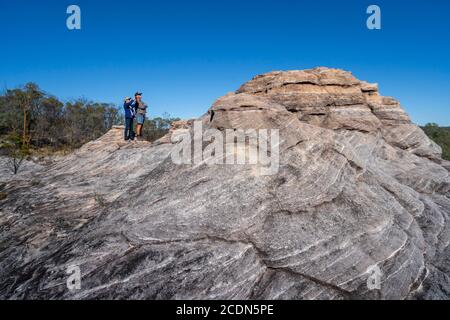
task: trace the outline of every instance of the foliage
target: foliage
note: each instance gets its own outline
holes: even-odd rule
[[[0,146],[4,153],[8,158],[7,162],[7,166],[13,174],[17,174],[23,162],[28,155],[29,151],[27,144],[23,142],[22,138],[16,133],[12,132],[13,133],[8,134],[5,139],[1,142]]]
[[[54,152],[69,151],[79,147],[85,143],[98,138],[109,130],[114,125],[123,124],[123,115],[122,106],[117,107],[109,103],[90,102],[85,99],[79,99],[67,102],[63,102],[56,97],[43,92],[35,83],[29,83],[20,88],[6,90],[0,97],[0,137],[13,133],[21,137],[21,143],[31,150],[42,150],[46,152],[50,149]],[[143,133],[146,140],[153,141],[166,134],[172,121],[177,120],[166,114],[161,117],[150,119],[145,124]]]
[[[150,141],[154,141],[160,138],[166,134],[169,130],[172,122],[179,120],[179,118],[172,118],[169,114],[165,113],[162,117],[156,117],[147,121],[144,126],[143,135],[146,140]]]
[[[450,129],[445,127],[439,127],[437,124],[433,123],[429,123],[422,128],[427,135],[431,139],[439,145],[441,146],[442,150],[442,158],[450,161]]]
[[[0,135],[6,135],[12,132],[20,135],[23,144],[33,148],[39,148],[51,146],[55,149],[66,147],[75,148],[93,139],[97,138],[111,128],[111,126],[120,122],[120,111],[111,104],[91,102],[81,99],[64,103],[55,97],[44,93],[36,84],[30,83],[21,88],[7,90],[0,97]]]
[[[104,196],[98,193],[95,193],[94,196],[94,198],[97,204],[101,207],[106,207],[108,203],[107,202]]]

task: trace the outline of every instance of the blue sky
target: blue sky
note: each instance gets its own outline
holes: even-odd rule
[[[38,0],[1,0],[0,5],[0,30],[2,37],[2,49],[0,53],[0,85],[11,88],[33,80],[46,91],[66,100],[82,97],[98,101],[120,104],[124,96],[131,95],[138,89],[144,92],[144,99],[150,106],[151,115],[160,115],[164,112],[183,118],[198,116],[204,113],[216,98],[236,89],[255,75],[275,70],[303,69],[318,66],[326,66],[347,69],[360,79],[379,83],[381,94],[398,98],[416,123],[436,122],[442,125],[450,125],[450,0],[412,0],[378,1],[352,0],[338,1],[274,0],[174,1]],[[66,8],[71,4],[79,5],[82,13],[82,30],[70,31],[66,28]],[[379,4],[382,14],[382,30],[368,30],[366,26],[366,8],[371,4]]]

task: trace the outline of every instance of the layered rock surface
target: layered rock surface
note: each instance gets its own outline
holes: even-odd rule
[[[441,160],[439,148],[409,118],[396,100],[379,95],[377,85],[359,81],[351,73],[335,69],[318,68],[304,71],[274,72],[255,77],[238,90],[219,99],[201,119],[204,129],[280,129],[280,167],[275,175],[260,175],[257,165],[209,165],[205,161],[192,165],[176,165],[169,156],[175,147],[174,136],[191,131],[193,121],[178,122],[168,135],[155,143],[123,144],[121,128],[115,128],[98,140],[86,145],[71,155],[35,172],[34,183],[21,179],[2,182],[0,191],[8,195],[0,204],[0,297],[10,299],[32,298],[81,299],[95,298],[154,299],[446,299],[450,297],[450,224],[450,180],[448,163]],[[66,288],[67,266],[79,265],[82,276],[82,290],[71,291]],[[366,284],[375,265],[382,271],[380,290],[370,290]]]

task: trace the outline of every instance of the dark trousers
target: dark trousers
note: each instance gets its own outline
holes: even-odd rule
[[[125,120],[125,124],[124,139],[127,140],[134,140],[135,135],[133,125],[134,127],[134,119],[132,118],[126,118]]]

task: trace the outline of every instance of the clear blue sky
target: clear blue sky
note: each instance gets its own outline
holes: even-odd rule
[[[255,75],[275,70],[302,69],[318,66],[336,67],[352,71],[358,78],[379,83],[382,94],[397,97],[416,123],[436,122],[442,125],[450,125],[450,0],[397,0],[382,1],[348,0],[342,1],[270,0],[177,1],[97,0],[0,0],[0,25],[2,45],[0,52],[0,84],[9,88],[34,80],[46,91],[66,100],[80,97],[119,104],[124,96],[131,95],[138,89],[144,92],[144,100],[150,105],[152,115],[160,115],[164,112],[184,118],[202,115],[216,98],[235,89]],[[66,7],[71,4],[80,5],[82,13],[82,31],[69,31],[66,27]],[[366,7],[371,4],[380,5],[382,12],[382,30],[369,31],[366,27]]]

